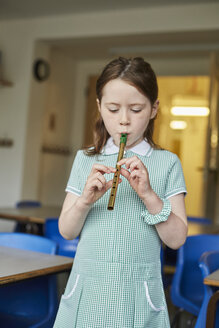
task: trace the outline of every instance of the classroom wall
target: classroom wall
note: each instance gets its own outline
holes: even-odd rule
[[[77,83],[75,71],[75,62],[72,57],[58,49],[51,49],[51,57],[50,61],[51,65],[51,76],[47,94],[46,105],[42,121],[43,123],[43,131],[40,145],[44,147],[44,151],[40,153],[40,164],[38,172],[38,180],[36,180],[36,185],[38,182],[38,194],[43,204],[53,205],[62,204],[65,196],[65,189],[69,173],[69,162],[72,162],[74,154],[73,152],[74,148],[72,144],[71,136],[73,117],[73,106],[75,94],[75,88]],[[31,191],[34,198],[34,190]]]
[[[49,89],[51,83],[52,78],[44,82],[39,82],[32,78],[30,78],[29,100],[27,109],[27,113],[26,130],[24,131],[25,137],[24,143],[23,170],[22,174],[23,178],[21,186],[21,192],[19,198],[22,199],[37,199],[38,191],[38,186],[39,172],[41,161],[41,149],[42,145],[43,125],[43,118],[45,114],[46,110],[46,101],[48,97]],[[50,53],[50,47],[46,44],[42,42],[36,42],[34,49],[34,58],[43,58],[48,61],[50,61],[51,54]]]
[[[72,38],[125,35],[173,32],[215,30],[219,28],[218,14],[219,10],[219,4],[209,4],[168,6],[145,9],[123,10],[62,16],[38,19],[0,21],[0,49],[3,54],[3,63],[4,75],[15,84],[11,87],[0,88],[0,138],[7,137],[14,139],[14,144],[12,148],[0,148],[0,206],[13,205],[16,201],[24,196],[38,197],[39,191],[37,183],[39,175],[39,155],[35,153],[39,147],[42,134],[40,128],[40,117],[43,113],[49,86],[45,84],[39,85],[33,80],[32,73],[33,60],[38,56],[43,56],[50,61],[50,50],[48,40]],[[82,136],[81,122],[83,121],[85,99],[83,94],[87,76],[90,71],[95,73],[106,59],[103,59],[102,63],[78,61],[74,63],[76,74],[73,78],[78,81],[74,88],[75,98],[72,103],[72,128],[71,132],[72,144],[76,149],[80,144]],[[188,58],[178,60],[154,60],[156,73],[174,71],[174,67],[183,71],[185,69],[198,72],[203,75],[208,73],[208,57]],[[33,116],[36,123],[33,133],[36,139],[30,140],[30,121]],[[44,45],[36,46],[38,41],[45,41]],[[68,158],[68,167],[69,169],[72,158]],[[188,63],[183,68],[182,63]],[[84,70],[89,66],[89,72]],[[58,197],[54,196],[56,202]]]

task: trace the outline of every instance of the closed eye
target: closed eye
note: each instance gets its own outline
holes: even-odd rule
[[[118,112],[120,110],[117,108],[109,108],[107,109],[111,112]]]
[[[142,109],[139,109],[131,108],[131,111],[135,113],[138,113],[142,111]]]

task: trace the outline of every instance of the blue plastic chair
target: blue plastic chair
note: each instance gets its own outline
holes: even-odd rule
[[[73,240],[67,240],[62,237],[59,231],[58,224],[58,218],[48,218],[45,223],[45,230],[44,235],[45,233],[45,237],[55,241],[58,245],[58,255],[60,255],[74,258],[76,253],[77,247],[79,241],[79,237],[78,237]]]
[[[164,252],[164,263],[168,265],[176,265],[177,257],[177,250],[174,250],[166,246]],[[194,223],[199,225],[201,224],[205,225],[209,225],[213,223],[212,222],[209,218],[198,217],[192,216],[188,216],[187,218],[188,222]]]
[[[208,225],[212,224],[212,223],[211,219],[202,217],[188,216],[187,218],[188,222],[190,222],[200,224]]]
[[[176,266],[177,258],[177,252],[179,251],[170,248],[167,246],[165,246],[164,251],[164,265],[168,265],[174,267]],[[212,224],[212,221],[210,219],[201,217],[189,216],[187,218],[189,224],[190,222],[192,223],[200,225],[208,225]],[[170,286],[172,283],[173,276],[172,274],[168,274],[167,276],[166,274],[166,282],[167,286]]]
[[[214,271],[218,269],[219,269],[219,251],[211,251],[209,252],[205,252],[201,257],[199,262],[199,266],[201,270],[203,279]],[[196,323],[195,328],[205,328],[206,326],[206,320],[208,303],[215,290],[215,288],[211,286],[205,285],[204,286],[204,297],[200,311]],[[215,327],[219,327],[219,306],[217,307],[216,320]]]
[[[182,310],[185,310],[195,316],[198,316],[202,303],[204,297],[204,293],[203,280],[201,272],[199,268],[199,260],[202,254],[207,251],[219,250],[219,235],[197,235],[187,237],[185,244],[178,250],[176,270],[173,279],[171,289],[171,299],[173,304],[178,307]]]
[[[49,275],[35,278],[0,287],[0,322],[3,327],[12,328],[45,328],[52,327],[54,322],[58,307],[58,302],[56,278],[54,275]],[[57,244],[53,241],[49,240],[44,237],[20,233],[10,233],[0,233],[0,245],[5,246],[52,254],[56,254],[57,250]]]
[[[19,208],[34,207],[41,207],[42,205],[40,201],[28,200],[21,200],[23,201],[19,201],[16,203],[16,207]]]
[[[15,228],[14,232],[26,232],[34,234],[43,235],[43,229],[41,224],[33,223],[17,223]],[[16,203],[16,207],[19,208],[37,208],[42,206],[42,205],[40,201],[30,200],[21,200]]]

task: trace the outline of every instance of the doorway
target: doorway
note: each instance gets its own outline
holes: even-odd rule
[[[187,215],[192,216],[203,217],[205,209],[204,206],[204,171],[206,155],[207,140],[208,118],[209,113],[207,110],[209,106],[208,100],[209,98],[209,87],[210,79],[206,76],[190,76],[186,77],[158,77],[160,110],[155,126],[155,141],[162,147],[177,154],[182,164],[188,193],[185,199],[186,205]],[[177,115],[170,112],[173,107],[184,108],[182,107],[191,108],[187,114],[181,115]],[[193,116],[190,116],[192,108],[206,108],[206,112],[194,113]]]

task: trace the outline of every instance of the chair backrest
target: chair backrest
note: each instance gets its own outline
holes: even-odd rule
[[[58,218],[48,218],[45,223],[44,232],[46,237],[57,242],[58,246],[58,254],[64,256],[73,257],[74,259],[77,248],[79,240],[79,236],[73,240],[67,240],[62,237],[59,231],[58,224]]]
[[[189,312],[195,314],[193,315],[198,315],[202,302],[204,295],[203,279],[201,272],[199,268],[199,260],[202,254],[207,251],[219,250],[219,235],[197,235],[187,237],[185,244],[178,250],[176,271],[173,279],[171,291],[171,297],[173,304],[177,306],[182,307]]]
[[[5,246],[23,249],[51,254],[56,254],[57,252],[57,244],[56,242],[46,238],[40,236],[32,235],[24,233],[12,233],[0,232],[0,244],[1,246]]]
[[[38,328],[52,327],[54,322],[58,307],[57,286],[56,277],[53,275],[49,275],[22,281],[15,284],[3,286],[1,288],[0,311],[0,322],[4,322],[5,327],[10,328],[14,327],[19,328],[28,327],[33,328],[37,327]],[[22,233],[0,233],[0,245],[23,249],[51,254],[56,254],[57,250],[57,245],[55,242],[44,237]]]
[[[45,232],[45,236],[48,238],[54,238],[59,237],[57,238],[62,238],[64,239],[61,235],[59,231],[58,224],[58,218],[47,218],[45,224],[44,230]]]
[[[188,216],[187,218],[188,222],[192,222],[194,223],[208,225],[212,224],[212,220],[211,219],[202,217]]]
[[[201,270],[203,278],[205,278],[205,277],[218,269],[219,269],[219,250],[215,251],[210,251],[203,253],[199,261],[199,266]]]
[[[214,271],[218,269],[219,269],[219,251],[211,251],[203,253],[199,261],[199,267],[200,267],[203,279]],[[195,328],[204,328],[206,327],[206,323],[207,309],[208,303],[214,291],[214,287],[208,286],[209,285],[204,285],[204,297],[202,305],[196,323]],[[217,326],[219,322],[219,311],[218,309],[216,318]]]
[[[42,205],[40,201],[28,200],[21,200],[23,201],[19,201],[16,203],[16,207],[18,208],[33,207],[41,207]]]

